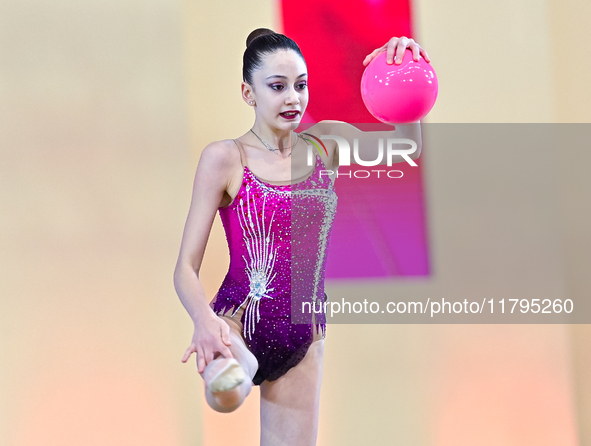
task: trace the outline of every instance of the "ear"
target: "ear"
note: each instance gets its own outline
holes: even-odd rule
[[[254,93],[254,90],[251,85],[245,82],[242,82],[241,85],[242,92],[242,96],[243,100],[248,104],[246,105],[252,106],[256,105],[256,101]]]

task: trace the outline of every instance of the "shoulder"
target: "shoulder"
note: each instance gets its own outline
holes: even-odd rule
[[[324,134],[328,134],[332,131],[334,122],[336,121],[327,120],[323,120],[314,124],[305,131],[305,132],[313,135],[319,138]]]
[[[216,141],[210,143],[205,146],[200,155],[199,164],[208,167],[220,169],[225,168],[230,168],[234,166],[236,161],[240,162],[240,155],[236,143],[231,139],[224,140]]]
[[[221,139],[223,140],[211,142],[205,146],[201,152],[201,156],[199,159],[199,163],[203,163],[216,165],[220,167],[232,162],[236,157],[240,158],[236,144],[233,140],[229,139]]]
[[[323,120],[313,125],[302,133],[306,138],[306,135],[313,137],[307,142],[318,146],[321,153],[321,157],[325,165],[331,170],[338,169],[338,162],[335,162],[335,154],[337,145],[335,140],[328,138],[322,138],[322,136],[331,135],[336,131],[335,126],[336,121]]]
[[[231,139],[217,141],[211,142],[204,147],[201,153],[196,171],[196,177],[195,182],[201,184],[209,183],[221,188],[226,189],[237,180],[234,179],[241,173],[241,163],[239,150],[235,142]]]

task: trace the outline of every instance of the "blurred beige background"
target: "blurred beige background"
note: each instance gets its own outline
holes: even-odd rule
[[[201,380],[193,365],[179,362],[192,334],[192,325],[173,289],[172,276],[200,151],[209,141],[239,136],[250,128],[253,113],[240,99],[241,62],[247,34],[260,25],[280,30],[276,2],[169,2],[159,1],[47,2],[6,0],[0,3],[0,255],[0,446],[109,445],[232,445],[241,433],[241,444],[258,444],[257,389],[234,415],[216,415],[204,404]],[[561,445],[591,445],[590,329],[586,326],[532,325],[481,326],[423,325],[332,325],[328,327],[319,445]],[[588,84],[591,4],[582,1],[448,2],[417,0],[414,4],[415,39],[429,52],[440,82],[439,100],[424,123],[519,123],[590,122],[591,89]],[[434,276],[428,280],[352,287],[329,286],[329,295],[340,298],[387,289],[394,295],[445,295],[458,283],[475,292],[494,281],[514,281],[515,297],[520,297],[521,276],[492,277],[496,260],[517,254],[550,285],[543,292],[558,298],[591,296],[591,281],[586,275],[591,253],[591,181],[586,173],[591,157],[586,147],[562,148],[563,158],[540,159],[533,149],[518,155],[539,172],[540,184],[527,216],[547,216],[531,229],[504,225],[517,203],[495,201],[496,185],[487,183],[455,154],[437,152],[437,142],[425,137],[425,177]],[[225,237],[217,219],[201,273],[207,291],[212,298],[227,268]],[[511,167],[492,153],[473,153],[480,165],[508,169],[503,188],[527,187]],[[470,196],[480,197],[479,206],[457,194],[455,178],[470,180]],[[534,231],[541,244],[519,253],[525,229]]]

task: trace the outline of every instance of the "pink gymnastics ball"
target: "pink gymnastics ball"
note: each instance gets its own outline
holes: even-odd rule
[[[386,51],[381,53],[371,61],[363,73],[361,83],[361,92],[364,103],[370,113],[377,119],[385,123],[394,124],[405,124],[419,121],[430,112],[436,100],[438,92],[438,83],[436,74],[431,64],[426,62],[421,55],[417,63],[413,59],[412,50],[406,49],[402,62],[398,64],[386,64]]]

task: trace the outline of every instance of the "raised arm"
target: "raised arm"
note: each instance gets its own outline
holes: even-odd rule
[[[380,165],[387,164],[390,157],[392,163],[406,162],[416,165],[413,161],[420,157],[422,142],[420,121],[408,124],[395,124],[395,128],[390,131],[365,132],[348,123],[340,121],[324,120],[307,129],[308,133],[322,140],[327,152],[327,166],[333,170],[337,169],[339,165],[356,163],[354,152],[354,142],[357,138],[358,146],[357,154],[361,161],[373,161],[378,158],[381,139],[383,144],[383,156]],[[381,47],[368,54],[362,63],[365,67],[382,52],[387,51],[387,63],[400,64],[407,48],[413,52],[413,60],[418,61],[421,56],[430,64],[430,59],[426,51],[416,42],[412,39],[404,37],[393,37]],[[387,157],[388,148],[396,152],[393,156]],[[397,142],[391,141],[387,142],[396,138]],[[336,143],[340,138],[341,144]]]
[[[214,353],[219,352],[226,357],[232,357],[229,347],[230,341],[228,325],[214,313],[209,304],[202,285],[199,279],[199,275],[204,253],[216,212],[231,180],[233,157],[237,154],[232,152],[231,141],[218,141],[210,144],[204,148],[199,161],[195,176],[191,203],[182,238],[180,251],[174,272],[174,287],[183,305],[194,323],[195,331],[191,345],[181,360],[185,363],[193,352],[197,353],[198,372],[203,373],[206,364],[213,360]]]
[[[325,120],[318,123],[311,127],[307,132],[322,140],[327,148],[331,162],[331,166],[335,169],[340,165],[345,165],[349,159],[352,165],[357,163],[354,151],[356,139],[357,141],[357,153],[360,160],[371,161],[378,159],[380,143],[382,144],[383,154],[380,165],[385,165],[388,161],[388,147],[397,152],[391,158],[391,163],[407,162],[419,158],[422,146],[421,129],[420,122],[402,125],[398,124],[390,131],[371,131],[365,132],[346,122]]]

